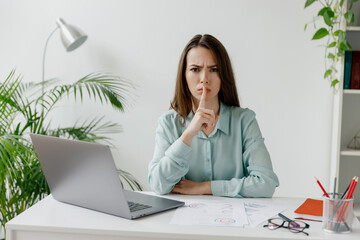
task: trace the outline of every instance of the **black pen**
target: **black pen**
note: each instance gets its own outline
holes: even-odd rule
[[[335,199],[336,187],[337,178],[335,176],[334,180],[334,184],[333,193],[333,197],[331,198]]]
[[[351,181],[350,183],[344,192],[341,197],[341,199],[343,199],[347,193],[347,191],[348,191],[351,184]],[[354,176],[353,180],[355,178]]]

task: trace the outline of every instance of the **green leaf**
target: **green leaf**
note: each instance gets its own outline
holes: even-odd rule
[[[335,36],[339,36],[340,32],[342,32],[342,30],[338,30],[334,32],[333,35]]]
[[[340,48],[337,54],[338,57],[342,57],[345,56],[345,51],[344,50],[340,50]]]
[[[332,16],[331,15],[329,11],[328,11],[324,13],[323,17],[325,24],[326,24],[331,27],[333,26],[333,23],[331,19],[333,16],[334,14],[331,10]]]
[[[317,0],[307,0],[304,7],[305,8],[309,6],[315,2]]]
[[[332,74],[332,70],[330,69],[326,70],[326,71],[324,75],[324,78],[326,78]]]
[[[329,53],[327,57],[327,58],[331,59],[335,59],[335,55],[333,53]]]
[[[348,50],[350,50],[352,48],[350,44],[346,41],[341,41],[343,42],[340,42],[339,46],[339,50],[343,51]]]
[[[318,16],[324,16],[325,13],[329,11],[333,12],[332,11],[330,7],[325,7],[323,8],[318,12]]]
[[[337,83],[339,83],[338,79],[336,79],[331,82],[331,87],[335,87]]]
[[[332,9],[329,7],[325,7],[323,8],[318,12],[318,16],[322,16],[324,20],[324,21],[327,25],[331,27],[333,26],[333,22],[332,18],[334,17],[334,13]]]
[[[345,18],[347,23],[350,24],[354,22],[354,15],[352,11],[350,9],[349,12],[345,13],[344,16]]]
[[[321,39],[322,38],[328,35],[329,34],[328,30],[324,28],[320,28],[314,35],[312,39],[313,40]]]
[[[305,32],[307,28],[307,26],[309,24],[305,24],[304,29]]]
[[[339,41],[341,42],[345,41],[346,37],[346,32],[340,30],[339,33],[338,38],[339,36]]]
[[[345,44],[345,46],[344,50],[351,50],[352,48],[352,47],[346,40],[344,44]]]
[[[326,47],[331,48],[336,46],[336,42],[335,41],[331,43]]]
[[[344,0],[341,0],[339,5],[341,6],[339,7],[342,7],[344,3]]]

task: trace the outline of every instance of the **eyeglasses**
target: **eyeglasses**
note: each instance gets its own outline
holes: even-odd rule
[[[279,213],[278,215],[282,218],[274,218],[268,219],[268,224],[263,226],[263,227],[267,227],[268,229],[273,230],[280,228],[286,228],[290,231],[294,233],[299,233],[301,232],[307,235],[310,235],[307,233],[303,231],[311,226],[310,225],[304,222],[296,220],[292,220],[283,215],[284,214]]]

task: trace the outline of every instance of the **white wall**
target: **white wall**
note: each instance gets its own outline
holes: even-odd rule
[[[89,36],[88,42],[70,54],[64,51],[57,32],[51,39],[48,48],[46,66],[46,78],[58,77],[67,82],[72,82],[88,73],[100,70],[112,72],[132,80],[138,85],[136,103],[124,114],[113,112],[110,107],[95,106],[90,102],[75,108],[66,101],[55,116],[54,124],[69,124],[76,119],[97,115],[106,115],[107,119],[119,122],[124,127],[124,132],[113,137],[118,150],[114,152],[118,166],[133,173],[147,189],[147,166],[152,157],[157,119],[168,107],[174,91],[176,71],[180,53],[189,39],[197,33],[209,33],[218,38],[226,47],[231,57],[237,81],[242,106],[251,108],[255,111],[281,185],[276,192],[276,196],[320,196],[321,192],[314,180],[315,175],[328,187],[332,114],[332,92],[327,81],[323,80],[324,65],[323,49],[318,42],[310,41],[312,35],[311,31],[304,32],[304,24],[310,21],[317,10],[303,9],[305,0],[226,0],[188,0],[184,1],[158,0],[32,0],[0,0],[0,78],[2,82],[14,66],[24,77],[24,81],[40,81],[43,46],[48,35],[55,27],[55,19],[61,17],[66,21],[83,29]]]

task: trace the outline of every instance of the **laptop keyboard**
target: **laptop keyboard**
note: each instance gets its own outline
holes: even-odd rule
[[[128,201],[128,205],[130,209],[130,212],[133,212],[149,208],[151,208],[151,206],[137,203]]]

